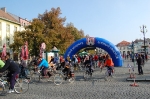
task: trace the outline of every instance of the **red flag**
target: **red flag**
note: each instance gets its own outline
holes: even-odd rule
[[[3,47],[2,53],[1,57],[5,57],[6,55],[6,44],[4,44]]]
[[[27,60],[28,58],[28,42],[26,40],[24,47],[24,59]]]
[[[22,46],[21,51],[20,58],[24,59],[24,46]]]
[[[19,56],[25,60],[29,59],[28,58],[28,42],[26,41],[24,45],[23,47],[22,45],[21,56]]]

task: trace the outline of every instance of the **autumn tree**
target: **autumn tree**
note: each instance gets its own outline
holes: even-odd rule
[[[64,26],[66,20],[65,16],[64,18],[60,17],[61,13],[61,11],[59,7],[57,8],[52,8],[51,11],[46,10],[43,14],[40,14],[39,13],[38,18],[34,18],[29,26],[25,27],[25,30],[20,32],[16,32],[14,35],[14,43],[9,46],[12,48],[14,49],[12,50],[17,50],[23,45],[25,41],[28,41],[29,48],[31,56],[32,55],[36,55],[36,57],[39,53],[39,48],[42,42],[45,42],[46,44],[46,51],[50,52],[49,51],[53,48],[51,47],[56,46],[60,51],[60,53],[64,53],[68,47],[69,46],[75,41],[79,39],[84,37],[84,33],[83,30],[81,30],[79,31],[75,26],[74,28],[73,24],[69,24],[66,26]]]

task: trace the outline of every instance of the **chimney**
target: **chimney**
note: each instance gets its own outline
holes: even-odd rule
[[[6,14],[6,7],[2,7],[1,10],[3,10]]]

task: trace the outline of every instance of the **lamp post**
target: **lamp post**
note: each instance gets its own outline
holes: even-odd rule
[[[141,32],[143,33],[144,39],[144,53],[146,56],[146,52],[145,39],[145,33],[149,30],[147,30],[145,25],[141,26],[143,27],[140,26]]]
[[[134,52],[134,41],[132,41],[132,62],[134,62],[134,55],[135,57]]]

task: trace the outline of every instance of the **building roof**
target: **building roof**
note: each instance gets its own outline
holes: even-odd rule
[[[6,12],[0,9],[0,18],[2,18],[16,23],[20,23],[18,21],[9,14]]]
[[[142,42],[144,41],[141,39],[137,39],[134,41],[135,43]]]
[[[122,41],[121,42],[116,45],[118,46],[126,46],[130,45],[130,42],[128,42],[124,40]]]

